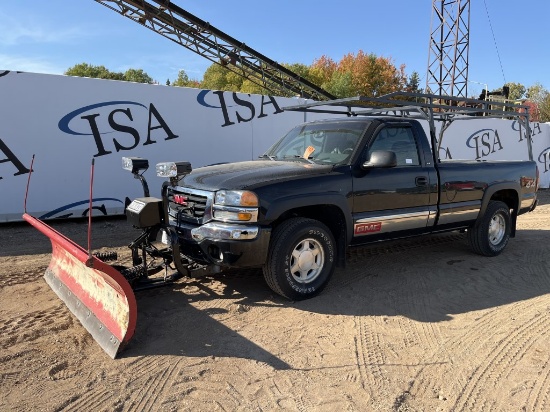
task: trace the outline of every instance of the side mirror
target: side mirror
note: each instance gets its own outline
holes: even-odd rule
[[[391,151],[381,150],[376,150],[371,153],[370,159],[362,164],[362,169],[379,168],[388,168],[397,166],[397,160],[395,152]]]

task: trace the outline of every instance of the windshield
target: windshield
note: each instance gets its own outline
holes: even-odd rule
[[[341,121],[332,123],[314,123],[301,125],[293,129],[262,156],[274,160],[285,160],[294,159],[326,164],[348,164],[358,145],[361,137],[367,125],[364,121],[356,121],[344,122]]]

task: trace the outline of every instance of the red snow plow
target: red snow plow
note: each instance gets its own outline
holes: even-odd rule
[[[114,359],[117,355],[131,339],[135,330],[137,315],[137,308],[135,296],[129,283],[119,271],[94,256],[90,256],[86,250],[40,220],[26,213],[22,217],[30,224],[49,238],[52,245],[52,259],[44,275],[46,282],[77,318],[109,356]]]
[[[127,345],[134,333],[137,317],[137,307],[134,291],[169,284],[184,275],[195,277],[207,274],[205,265],[195,263],[180,254],[176,233],[165,224],[162,200],[150,197],[147,183],[143,175],[149,165],[147,159],[135,158],[123,158],[123,168],[128,170],[142,183],[144,198],[137,198],[126,207],[127,220],[135,227],[142,230],[141,234],[127,246],[131,249],[132,267],[104,262],[118,260],[117,252],[91,253],[91,215],[93,198],[92,194],[94,163],[92,159],[88,221],[88,250],[83,248],[39,219],[28,214],[26,204],[34,159],[33,155],[26,192],[23,218],[50,239],[52,246],[52,259],[44,275],[44,279],[110,357],[114,358]],[[172,247],[159,247],[155,244],[157,236],[161,231],[171,239]],[[190,171],[190,165],[185,169]]]
[[[121,350],[128,344],[134,333],[137,317],[137,307],[134,291],[168,284],[181,276],[179,273],[168,274],[173,257],[172,253],[155,247],[153,243],[159,231],[160,218],[150,220],[150,208],[159,209],[162,201],[152,202],[140,213],[142,207],[129,207],[127,214],[131,223],[136,227],[143,229],[142,233],[127,247],[131,249],[133,266],[111,265],[104,262],[117,259],[117,253],[111,252],[91,254],[91,227],[92,195],[94,164],[92,159],[90,186],[90,201],[88,217],[88,251],[39,219],[27,214],[27,199],[34,160],[33,156],[26,190],[23,219],[49,238],[52,245],[52,258],[44,276],[45,280],[108,355],[114,359]],[[142,184],[145,196],[149,196],[149,190],[142,174],[149,166],[147,160],[136,158],[122,160],[130,164],[129,169]],[[164,269],[164,274],[160,276],[153,276]]]
[[[74,242],[39,219],[27,214],[27,198],[34,161],[33,154],[25,197],[23,219],[50,239],[52,247],[52,259],[44,274],[46,282],[110,357],[114,359],[121,350],[128,344],[134,333],[137,317],[137,308],[135,296],[129,282],[118,270],[102,261],[98,256],[92,255],[90,248],[91,240],[91,215],[94,163],[92,159],[90,190],[90,205],[88,217],[88,251]],[[103,259],[116,259],[116,253],[101,254]]]

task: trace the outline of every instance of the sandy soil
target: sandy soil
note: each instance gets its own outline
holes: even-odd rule
[[[492,259],[472,254],[463,235],[455,233],[379,245],[350,252],[346,270],[338,270],[323,294],[305,302],[288,302],[270,292],[258,271],[219,275],[198,280],[183,280],[172,286],[138,293],[138,324],[134,338],[119,360],[110,360],[43,280],[42,275],[49,261],[50,244],[42,234],[23,224],[0,225],[0,410],[99,411],[181,410],[188,411],[550,411],[550,190],[540,194],[541,204],[535,212],[519,217],[517,238],[512,239],[504,253]],[[94,223],[94,243],[123,251],[136,232],[122,220],[105,220]],[[64,222],[54,226],[81,244],[85,244],[86,223]]]

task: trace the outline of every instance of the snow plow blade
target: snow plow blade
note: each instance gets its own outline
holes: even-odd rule
[[[52,289],[65,304],[109,356],[114,359],[121,350],[128,344],[134,333],[137,317],[137,307],[135,297],[130,285],[120,272],[111,266],[92,256],[83,248],[77,244],[38,219],[25,213],[22,218],[49,238],[52,245],[52,259],[44,275],[46,281]]]

